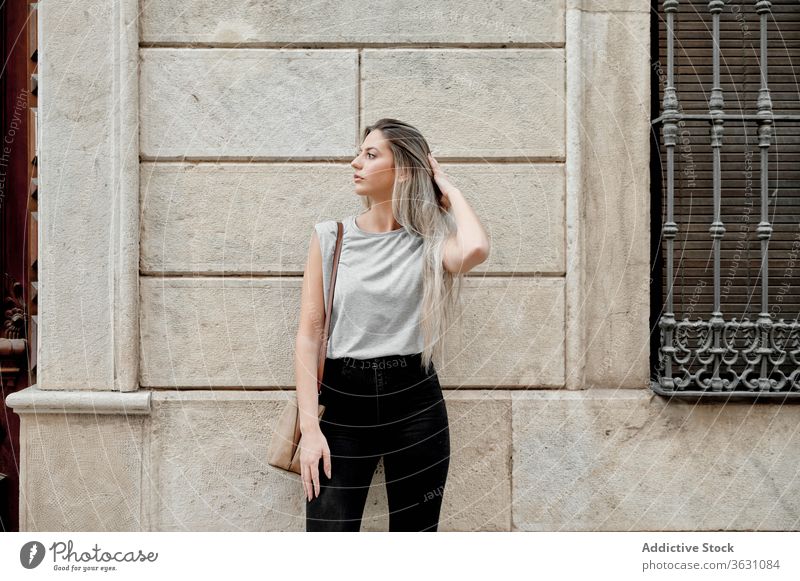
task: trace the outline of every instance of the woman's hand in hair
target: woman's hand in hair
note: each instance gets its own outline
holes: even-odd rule
[[[444,173],[437,161],[430,152],[428,156],[433,172],[433,178],[442,194],[441,201],[442,207],[448,211],[451,205],[448,194],[456,188],[450,180],[448,176]]]

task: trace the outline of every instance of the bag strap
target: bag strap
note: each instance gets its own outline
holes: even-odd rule
[[[318,396],[321,392],[322,378],[327,352],[331,314],[333,302],[334,291],[343,235],[343,226],[342,222],[337,222],[337,239],[334,254],[326,310],[323,340],[319,355],[317,378]]]

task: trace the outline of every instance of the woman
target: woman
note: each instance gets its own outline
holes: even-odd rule
[[[368,211],[343,219],[344,232],[335,289],[320,402],[327,406],[321,422],[317,417],[317,362],[322,345],[327,295],[337,231],[336,220],[321,222],[315,225],[304,275],[295,361],[301,428],[301,479],[306,495],[306,531],[358,531],[373,474],[380,458],[384,459],[390,531],[436,531],[449,464],[450,444],[447,411],[433,361],[441,357],[440,339],[459,306],[460,276],[487,259],[490,242],[478,219],[459,190],[449,181],[431,154],[427,142],[417,129],[396,119],[382,119],[365,129],[361,147],[351,164],[355,171],[354,186]]]

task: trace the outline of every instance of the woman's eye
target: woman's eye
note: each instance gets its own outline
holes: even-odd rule
[[[375,158],[374,154],[368,153],[368,158],[372,159],[374,156]]]

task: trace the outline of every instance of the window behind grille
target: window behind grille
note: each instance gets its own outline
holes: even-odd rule
[[[755,322],[761,311],[761,244],[757,230],[761,217],[761,173],[757,115],[760,84],[760,19],[755,2],[719,2],[719,67],[724,116],[720,162],[720,220],[726,230],[720,241],[720,311],[725,322],[746,317]],[[800,309],[800,93],[800,4],[795,0],[778,0],[760,5],[771,9],[766,13],[767,49],[767,78],[772,105],[772,135],[768,155],[768,220],[772,228],[768,246],[768,311],[774,320],[796,321]],[[714,271],[712,237],[709,230],[713,220],[713,166],[709,119],[679,119],[674,157],[674,222],[677,226],[672,262],[673,308],[675,319],[710,320],[714,299]],[[680,115],[708,115],[713,78],[713,48],[712,17],[707,0],[680,0],[674,13],[674,83]],[[654,65],[658,94],[658,115],[664,115],[664,96],[667,78],[667,32],[665,2],[658,2],[658,39]],[[654,125],[658,138],[654,200],[660,205],[661,223],[654,223],[654,231],[664,224],[668,212],[666,146],[660,123]],[[777,378],[776,367],[786,376],[798,369],[796,337],[786,336],[774,356],[785,355],[783,364],[752,365],[749,374]],[[728,370],[718,362],[707,365],[732,377],[749,367],[744,357],[750,340],[742,328],[725,330],[737,336],[728,343],[739,356]],[[661,300],[656,305],[663,316],[670,280],[667,274],[665,240],[659,236],[657,267],[660,271]],[[701,329],[696,329],[700,336],[683,338],[695,347],[682,355],[690,358],[685,367],[691,371],[703,366],[697,350],[703,338]],[[665,373],[657,352],[653,357],[656,379]],[[685,387],[689,392],[709,389],[695,384]],[[791,380],[780,391],[794,391]],[[752,391],[740,384],[736,390]]]

